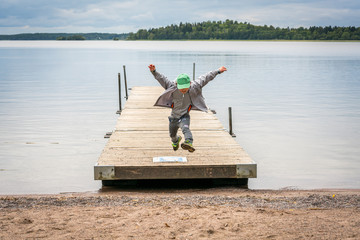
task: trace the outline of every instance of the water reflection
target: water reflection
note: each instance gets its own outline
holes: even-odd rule
[[[154,62],[159,70],[173,80],[181,72],[187,72],[192,75],[192,63],[196,61],[196,76],[224,65],[228,67],[228,72],[218,77],[204,88],[204,95],[209,106],[217,111],[217,116],[227,129],[227,106],[233,107],[233,127],[239,143],[258,164],[258,178],[249,180],[249,188],[267,188],[276,189],[291,186],[302,188],[358,188],[360,184],[360,167],[358,143],[360,139],[360,43],[318,42],[183,42],[88,42],[83,43],[31,42],[0,42],[0,194],[19,193],[47,193],[93,191],[101,188],[101,183],[93,180],[93,168],[106,142],[103,135],[114,128],[117,116],[117,73],[122,71],[122,65],[126,64],[129,87],[140,85],[157,85],[148,71],[147,65]]]

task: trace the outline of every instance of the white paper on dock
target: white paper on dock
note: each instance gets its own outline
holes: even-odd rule
[[[187,158],[185,157],[176,157],[168,156],[164,156],[162,157],[153,157],[153,162],[155,163],[157,163],[162,162],[160,163],[167,162],[187,162]]]

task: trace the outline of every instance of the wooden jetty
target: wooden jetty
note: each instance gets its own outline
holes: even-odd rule
[[[103,180],[103,183],[114,180],[172,179],[240,179],[257,178],[257,165],[224,128],[220,122],[212,112],[191,111],[191,128],[194,138],[195,152],[191,153],[180,148],[177,152],[172,149],[168,131],[168,117],[172,109],[152,106],[163,91],[162,87],[134,87],[117,122],[116,127],[100,156],[94,168],[94,174],[95,180]],[[182,135],[180,129],[178,134]]]

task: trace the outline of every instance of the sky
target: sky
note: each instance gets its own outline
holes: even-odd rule
[[[88,33],[92,32],[111,33],[122,33],[135,32],[139,29],[146,29],[188,22],[191,23],[207,21],[224,21],[228,19],[235,20],[239,22],[246,22],[256,25],[270,25],[277,27],[343,26],[351,26],[360,27],[360,0],[168,0],[162,1],[156,0],[25,0],[0,0],[0,34],[37,33]]]

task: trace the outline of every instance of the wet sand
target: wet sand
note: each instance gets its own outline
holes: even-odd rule
[[[77,193],[71,193],[52,195],[24,195],[0,196],[0,239],[182,239],[360,239],[360,190],[250,190],[231,187],[201,189],[127,189],[105,188],[101,192]]]

